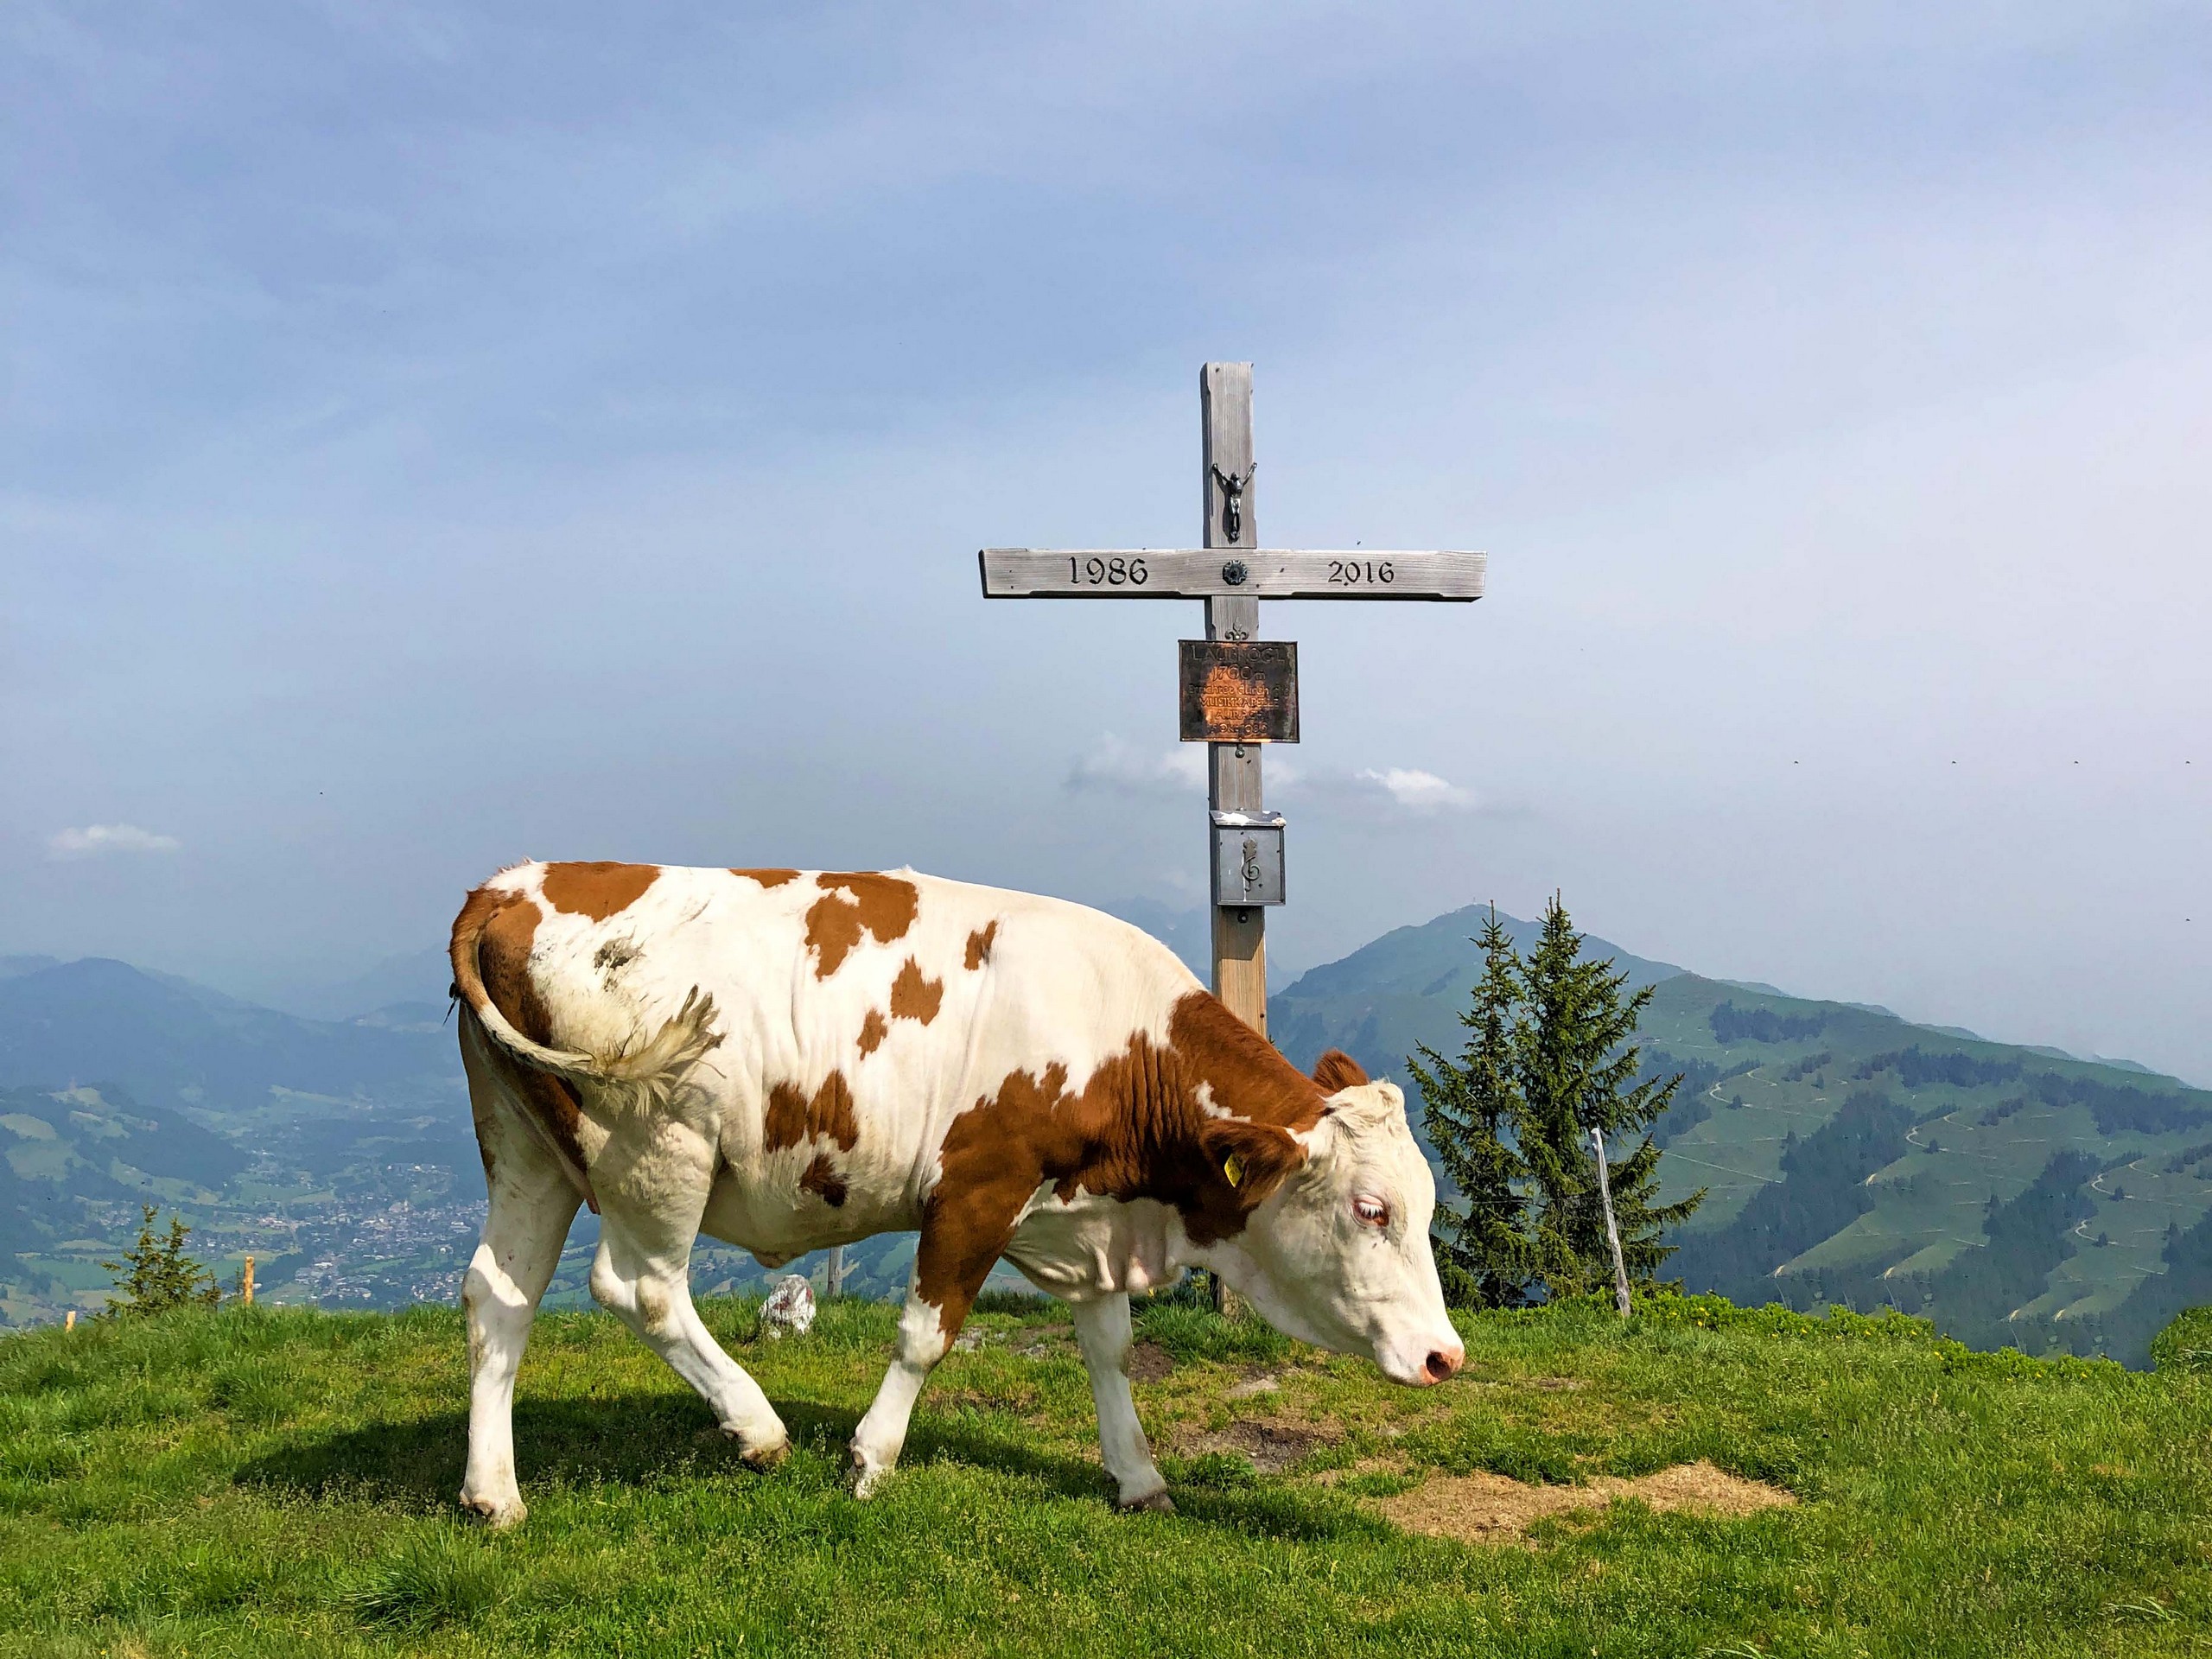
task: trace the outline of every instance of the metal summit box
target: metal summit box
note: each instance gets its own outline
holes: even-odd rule
[[[1222,907],[1280,906],[1285,902],[1284,818],[1278,811],[1214,811],[1211,814],[1214,840],[1213,889],[1215,906]]]

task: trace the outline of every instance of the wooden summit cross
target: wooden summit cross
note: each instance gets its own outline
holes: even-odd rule
[[[1260,548],[1255,527],[1250,364],[1215,361],[1202,369],[1204,533],[1198,550],[1077,550],[983,549],[979,556],[985,598],[1202,599],[1205,607],[1205,640],[1179,642],[1180,737],[1209,743],[1213,989],[1228,1007],[1263,1035],[1268,1032],[1263,907],[1284,902],[1282,819],[1262,806],[1261,746],[1298,740],[1295,644],[1257,639],[1260,598],[1471,601],[1482,596],[1486,555],[1469,551],[1291,550]]]

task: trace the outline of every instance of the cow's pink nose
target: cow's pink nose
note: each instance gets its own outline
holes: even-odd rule
[[[1451,1349],[1433,1351],[1428,1355],[1426,1363],[1427,1375],[1433,1382],[1441,1382],[1455,1374],[1464,1362],[1464,1347],[1456,1345]]]

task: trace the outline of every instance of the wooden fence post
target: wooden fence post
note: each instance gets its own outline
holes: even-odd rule
[[[250,1306],[253,1304],[255,1291],[255,1257],[250,1253],[245,1255],[241,1272],[239,1296],[244,1305]]]
[[[1625,1319],[1631,1313],[1630,1285],[1611,1198],[1607,1159],[1600,1129],[1593,1125],[1590,1131],[1596,1154],[1599,1188],[1608,1242],[1613,1264],[1616,1306],[1618,1315]]]

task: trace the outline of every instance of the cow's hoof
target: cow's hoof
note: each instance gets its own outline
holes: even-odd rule
[[[1175,1514],[1175,1505],[1165,1488],[1134,1499],[1117,1500],[1116,1510],[1124,1514],[1151,1513]]]
[[[464,1512],[479,1519],[493,1530],[504,1530],[518,1525],[526,1517],[527,1509],[518,1497],[506,1499],[473,1496],[464,1492],[460,1497],[460,1506]]]
[[[787,1438],[769,1446],[745,1448],[741,1451],[740,1460],[748,1468],[757,1472],[766,1473],[781,1465],[789,1455],[790,1443]]]
[[[857,1500],[866,1501],[879,1491],[888,1475],[889,1471],[869,1462],[856,1446],[849,1451],[846,1485],[851,1496]]]

